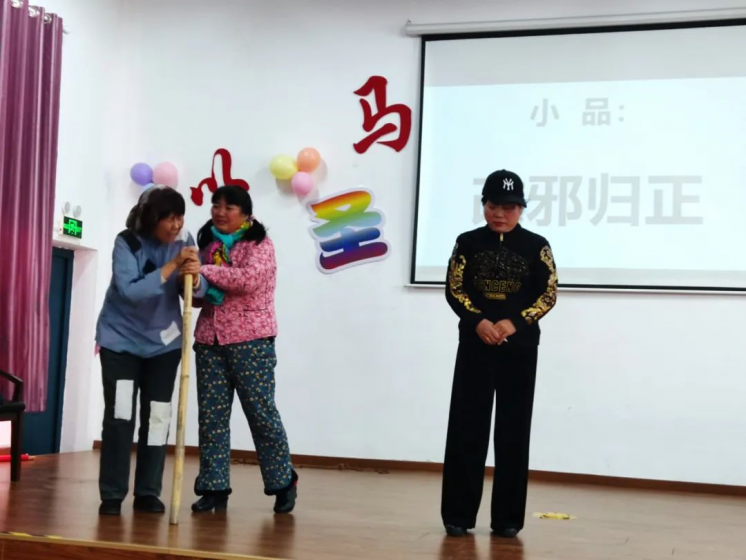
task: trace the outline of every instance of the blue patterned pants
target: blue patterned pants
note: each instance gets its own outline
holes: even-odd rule
[[[230,423],[234,391],[237,393],[251,431],[259,461],[266,494],[271,495],[290,487],[296,478],[292,465],[286,433],[274,401],[275,385],[274,371],[277,361],[273,339],[262,339],[249,342],[222,346],[195,344],[197,367],[197,384],[199,407],[199,426],[200,472],[195,482],[195,494],[200,495],[212,492],[230,492],[230,464],[231,460]]]

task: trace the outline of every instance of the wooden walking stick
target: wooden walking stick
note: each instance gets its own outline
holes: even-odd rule
[[[188,274],[184,276],[184,306],[182,332],[182,344],[181,367],[177,421],[177,426],[174,469],[170,513],[170,524],[178,526],[183,477],[185,450],[185,437],[191,351],[191,326],[193,283],[193,276]]]

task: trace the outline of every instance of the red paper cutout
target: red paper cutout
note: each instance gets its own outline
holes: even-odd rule
[[[201,206],[204,200],[203,187],[207,187],[210,192],[214,193],[219,188],[215,173],[215,161],[218,156],[221,156],[222,168],[222,173],[224,185],[231,185],[238,186],[249,192],[250,187],[247,181],[240,179],[235,179],[231,177],[232,157],[230,153],[227,149],[217,149],[213,156],[211,176],[204,179],[199,183],[197,187],[190,187],[191,191],[191,199],[196,206]]]
[[[353,145],[355,150],[360,154],[364,153],[383,136],[399,131],[399,137],[394,140],[378,142],[400,152],[407,144],[411,133],[412,119],[412,110],[404,104],[397,104],[387,107],[387,79],[381,76],[372,76],[361,88],[354,92],[357,96],[366,97],[373,92],[377,111],[374,115],[370,102],[365,99],[360,100],[364,115],[363,128],[366,132],[371,132],[381,119],[392,114],[397,115],[400,121],[399,127],[392,123],[386,123],[380,129]]]

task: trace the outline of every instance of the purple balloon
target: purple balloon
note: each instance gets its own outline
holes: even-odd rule
[[[133,165],[130,171],[130,176],[133,181],[138,185],[145,186],[152,182],[153,182],[153,172],[152,168],[148,165],[144,163],[138,163]]]

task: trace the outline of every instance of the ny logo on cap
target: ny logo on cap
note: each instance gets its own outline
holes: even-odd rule
[[[510,191],[514,190],[514,183],[513,179],[504,179],[503,184],[503,189],[506,190]]]

